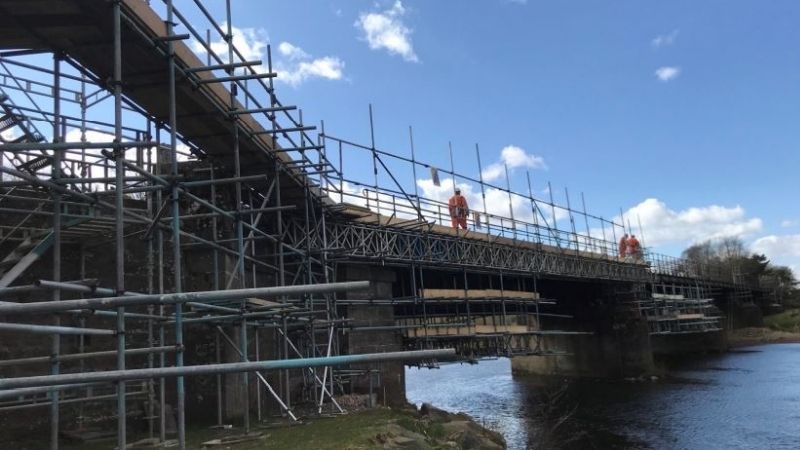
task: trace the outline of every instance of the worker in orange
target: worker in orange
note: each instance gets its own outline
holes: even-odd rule
[[[627,240],[627,251],[628,255],[632,257],[635,261],[641,259],[641,247],[640,243],[636,237],[633,233]]]
[[[455,190],[455,194],[448,200],[449,211],[451,218],[452,227],[458,229],[459,226],[465,230],[467,229],[467,219],[469,211],[466,199],[461,194],[460,188],[456,187]]]
[[[627,247],[628,235],[626,232],[621,238],[618,245],[618,253],[620,258],[623,259],[626,257],[627,253]]]

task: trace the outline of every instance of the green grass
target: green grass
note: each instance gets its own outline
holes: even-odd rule
[[[381,448],[370,440],[379,433],[385,432],[387,423],[395,423],[402,427],[433,438],[440,437],[444,434],[441,424],[436,423],[430,424],[417,420],[416,414],[411,410],[397,410],[381,408],[328,418],[318,418],[308,419],[305,423],[271,428],[254,426],[252,431],[262,433],[267,438],[259,440],[235,444],[208,447],[209,449],[252,450],[278,449],[285,450],[349,450]],[[202,443],[212,439],[239,434],[243,431],[239,428],[228,430],[213,430],[205,428],[189,428],[187,432],[187,449],[202,449]],[[64,450],[99,450],[113,449],[116,443],[113,439],[96,442],[78,444],[62,445]],[[37,442],[32,445],[21,445],[18,449],[32,449],[47,448],[46,442]],[[129,443],[142,438],[133,435],[128,438]]]
[[[769,328],[777,331],[794,332],[800,332],[800,309],[790,309],[778,314],[764,317],[764,324]]]

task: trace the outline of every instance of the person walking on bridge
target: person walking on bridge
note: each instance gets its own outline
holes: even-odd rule
[[[635,261],[641,260],[641,245],[635,235],[631,235],[627,241],[627,254]]]
[[[618,254],[621,259],[623,259],[626,257],[627,253],[628,234],[626,232],[621,238],[618,245]]]
[[[448,203],[449,211],[451,218],[452,227],[457,229],[460,227],[467,231],[467,219],[469,211],[466,199],[461,194],[460,188],[456,187],[455,190],[455,194],[449,199]]]

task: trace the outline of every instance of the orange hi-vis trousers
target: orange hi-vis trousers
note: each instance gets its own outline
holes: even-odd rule
[[[457,229],[459,226],[465,230],[467,230],[467,221],[466,217],[461,217],[455,216],[451,218],[452,227]]]

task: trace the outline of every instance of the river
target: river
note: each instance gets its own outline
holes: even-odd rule
[[[439,369],[407,369],[407,394],[409,401],[419,404],[425,401],[448,411],[468,413],[480,423],[503,434],[510,450],[545,449],[800,449],[800,344],[775,344],[746,348],[719,355],[707,356],[673,365],[667,375],[656,381],[588,381],[544,380],[534,377],[512,377],[509,359],[486,360],[475,365],[445,364]]]

